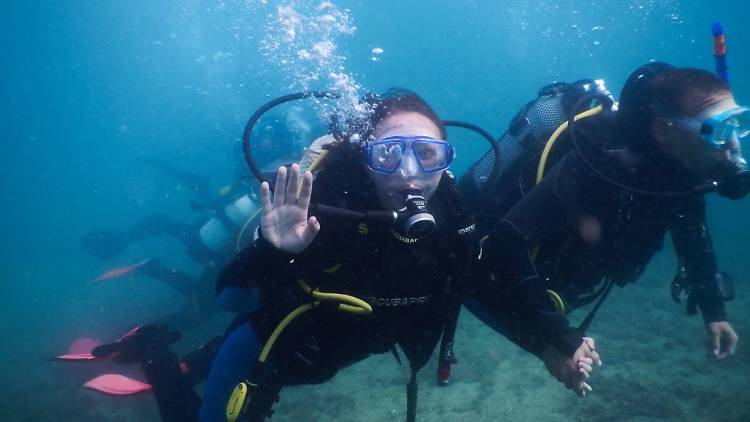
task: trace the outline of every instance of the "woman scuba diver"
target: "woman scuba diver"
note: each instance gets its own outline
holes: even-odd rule
[[[257,290],[258,308],[236,320],[217,355],[207,383],[200,413],[200,420],[232,419],[264,420],[270,413],[283,385],[322,383],[334,376],[339,369],[365,359],[369,354],[394,351],[399,344],[413,370],[408,389],[411,419],[416,407],[416,371],[425,366],[440,338],[447,322],[456,317],[467,287],[463,284],[468,250],[464,237],[473,231],[458,203],[453,176],[447,171],[455,152],[446,140],[445,126],[428,104],[413,92],[398,90],[377,99],[357,143],[341,140],[329,146],[324,166],[314,177],[310,172],[301,173],[297,164],[279,168],[272,196],[268,181],[260,186],[263,203],[259,238],[230,262],[219,275],[218,294],[227,288]],[[386,218],[360,220],[343,217],[347,210],[374,210],[364,214],[386,216],[401,223],[389,224]],[[327,212],[335,207],[341,212]]]
[[[314,184],[311,172],[301,173],[299,164],[279,168],[272,197],[269,182],[262,183],[261,226],[252,245],[238,254],[221,272],[216,288],[219,304],[240,314],[222,339],[213,339],[180,362],[168,346],[180,337],[163,325],[151,324],[135,329],[114,343],[94,349],[93,356],[124,362],[140,361],[156,399],[162,421],[210,420],[265,420],[284,385],[322,383],[342,368],[376,353],[393,352],[399,362],[398,344],[410,364],[411,378],[407,386],[407,420],[415,421],[417,388],[416,372],[426,364],[441,337],[438,383],[447,384],[450,366],[454,361],[452,339],[460,307],[468,289],[466,281],[469,247],[474,231],[473,219],[462,211],[452,173],[447,171],[454,157],[453,147],[446,141],[445,125],[473,130],[492,143],[492,136],[468,122],[441,121],[428,104],[412,91],[393,90],[382,97],[367,97],[371,112],[366,119],[347,122],[348,135],[332,123],[333,142],[323,136],[307,150],[318,156],[310,166],[318,169]],[[279,103],[327,93],[300,94],[283,97],[264,105],[250,118],[245,133],[245,151],[251,168],[261,181],[264,177],[252,160],[248,144],[252,127],[261,114]],[[209,375],[202,400],[191,387]]]

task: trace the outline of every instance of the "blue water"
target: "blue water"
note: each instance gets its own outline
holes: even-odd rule
[[[107,340],[124,329],[181,308],[183,299],[165,286],[134,278],[100,285],[88,281],[106,269],[156,255],[189,273],[199,270],[176,242],[165,238],[146,241],[105,262],[82,252],[79,238],[91,229],[126,226],[155,210],[188,221],[196,216],[186,205],[193,195],[187,188],[142,162],[150,157],[208,177],[215,189],[233,180],[236,145],[249,115],[261,104],[294,88],[294,73],[260,53],[267,27],[283,4],[310,11],[321,2],[238,1],[96,2],[43,0],[35,2],[5,1],[0,14],[0,37],[3,41],[0,107],[3,152],[0,156],[0,310],[4,347],[0,348],[0,417],[4,420],[82,420],[156,418],[155,406],[149,395],[113,399],[82,388],[82,382],[101,371],[63,367],[46,359],[66,351],[72,339],[84,335]],[[466,119],[499,136],[517,110],[545,83],[603,77],[616,94],[631,70],[651,59],[712,70],[711,22],[721,21],[727,30],[733,91],[740,104],[750,104],[750,2],[736,0],[719,2],[634,0],[570,1],[413,0],[348,1],[333,1],[338,10],[348,9],[357,31],[332,37],[346,72],[362,87],[361,93],[400,86],[419,92],[446,119]],[[518,419],[556,420],[567,407],[578,418],[597,420],[750,420],[750,356],[743,343],[734,361],[717,365],[700,357],[702,331],[696,320],[674,331],[672,322],[688,320],[668,299],[666,286],[673,270],[670,252],[665,252],[653,263],[664,272],[651,274],[642,286],[628,287],[610,311],[637,315],[644,328],[639,341],[654,344],[653,355],[616,354],[654,375],[648,378],[613,371],[598,384],[606,392],[584,404],[545,375],[539,363],[497,339],[488,340],[481,355],[485,370],[498,369],[492,358],[519,372],[508,378],[482,379],[482,369],[464,372],[464,382],[421,400],[426,409],[432,401],[463,403],[446,420],[493,420],[491,408],[508,397],[499,392],[513,381],[525,391],[513,400],[522,405],[501,415]],[[736,275],[739,298],[728,309],[741,339],[750,337],[750,299],[744,282],[750,274],[748,203],[710,199],[710,222],[721,266]],[[454,170],[459,174],[486,150],[480,139],[458,131],[449,133],[459,152]],[[402,411],[400,379],[385,400],[389,407],[369,406],[363,420],[387,420],[391,407]],[[187,334],[182,352],[225,327],[226,315]],[[352,406],[341,382],[315,393],[316,401]],[[664,391],[656,403],[685,402],[676,408],[627,398],[631,387],[641,391]],[[279,417],[294,421],[292,406],[305,406],[303,389]],[[662,368],[678,366],[704,374],[698,381]],[[647,408],[632,417],[606,409],[637,407],[638,402]],[[622,338],[613,324],[601,328],[604,339]],[[644,299],[672,316],[660,317],[643,308]],[[463,325],[485,337],[493,335],[471,320]],[[323,77],[309,88],[329,89],[330,79]],[[679,346],[666,353],[663,343],[671,335]],[[280,156],[296,148],[280,138]],[[534,383],[517,381],[528,375],[518,367],[534,371]],[[467,392],[476,386],[483,394],[477,398]],[[385,359],[368,368],[394,365]],[[461,363],[470,369],[472,352]],[[489,349],[509,350],[512,358]],[[336,410],[339,420],[354,420]],[[352,391],[361,402],[366,392]],[[373,48],[383,48],[375,62]],[[693,334],[675,334],[683,328]],[[531,390],[545,386],[536,396]]]

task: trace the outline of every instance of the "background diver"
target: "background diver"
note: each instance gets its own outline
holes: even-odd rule
[[[190,201],[190,208],[198,214],[191,223],[179,221],[164,213],[152,213],[124,230],[107,229],[95,230],[82,236],[82,248],[90,254],[105,259],[120,253],[130,245],[156,236],[167,235],[179,241],[185,248],[186,253],[194,262],[202,264],[203,268],[197,277],[171,267],[164,266],[158,258],[150,258],[135,264],[111,270],[101,275],[96,281],[100,281],[132,274],[145,275],[167,284],[187,299],[187,304],[184,310],[174,315],[162,318],[162,322],[167,322],[171,325],[184,328],[194,323],[204,321],[220,309],[215,303],[214,290],[216,278],[222,265],[228,261],[238,249],[238,245],[246,244],[257,226],[257,219],[250,219],[257,210],[257,189],[250,183],[246,168],[240,172],[236,164],[235,182],[217,190],[211,189],[208,178],[181,170],[162,160],[145,160],[144,162],[175,178],[195,195],[195,199]],[[239,142],[236,155],[242,155]],[[193,315],[186,319],[184,315]]]
[[[55,358],[62,361],[92,361],[104,357],[112,357],[115,363],[160,362],[157,355],[169,344],[179,340],[182,334],[167,327],[186,329],[209,318],[220,309],[232,312],[241,312],[254,297],[248,298],[247,289],[226,289],[217,297],[215,293],[216,280],[220,270],[248,240],[252,238],[258,225],[257,190],[254,180],[248,173],[241,143],[236,143],[233,150],[235,182],[220,189],[214,194],[208,177],[181,170],[162,160],[154,159],[142,160],[147,164],[178,180],[197,197],[190,202],[190,208],[201,214],[190,224],[180,222],[164,214],[154,213],[144,218],[129,228],[121,231],[99,230],[91,232],[82,238],[84,249],[93,255],[105,258],[123,251],[129,244],[160,235],[172,236],[183,244],[189,256],[205,266],[197,278],[183,272],[163,266],[157,258],[146,259],[137,263],[107,271],[93,281],[103,281],[136,274],[148,276],[167,284],[187,299],[187,306],[181,311],[159,318],[157,323],[138,326],[130,330],[113,343],[95,348],[98,342],[84,338],[73,343],[68,353]],[[288,113],[285,122],[293,127],[288,130],[277,124],[264,124],[255,138],[258,150],[268,156],[275,156],[290,150],[287,145],[271,143],[270,139],[285,136],[296,142],[311,134],[312,126],[299,127],[300,112]],[[217,335],[180,359],[179,367],[188,386],[204,381],[222,338]],[[101,375],[86,383],[87,387],[109,394],[131,394],[153,388],[159,394],[167,388],[156,374],[149,378],[157,384],[151,385],[115,373]],[[308,165],[325,141],[325,136],[308,147],[302,161]],[[148,373],[158,372],[162,366],[155,364],[155,369],[150,368]]]

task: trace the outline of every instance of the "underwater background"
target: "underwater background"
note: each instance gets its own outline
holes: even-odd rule
[[[184,309],[186,299],[167,286],[144,277],[128,277],[99,284],[90,281],[105,270],[155,256],[189,274],[201,271],[174,239],[163,236],[136,243],[106,261],[84,253],[80,237],[94,229],[127,227],[149,213],[160,212],[188,222],[198,217],[188,204],[197,193],[159,169],[156,163],[205,176],[211,193],[233,180],[238,166],[238,146],[246,120],[257,107],[275,97],[304,89],[341,89],[349,99],[398,85],[421,94],[444,119],[468,120],[500,136],[513,116],[545,83],[602,77],[616,96],[629,73],[650,59],[712,70],[714,65],[710,24],[722,21],[727,34],[731,83],[739,104],[750,104],[750,3],[746,1],[650,0],[552,1],[509,0],[249,1],[9,1],[0,5],[0,32],[4,43],[0,84],[0,130],[3,152],[0,156],[0,334],[0,420],[158,420],[158,413],[151,393],[115,398],[82,387],[97,374],[116,371],[143,380],[137,365],[117,367],[110,363],[66,364],[49,360],[82,336],[109,342],[129,328]],[[668,297],[676,263],[668,240],[637,284],[615,289],[590,329],[605,364],[592,378],[593,394],[581,400],[548,375],[542,363],[484,327],[468,313],[462,313],[455,349],[458,359],[449,388],[435,387],[435,361],[420,372],[419,421],[541,420],[642,421],[750,421],[750,257],[750,203],[709,196],[709,223],[721,268],[734,276],[738,296],[726,309],[741,340],[737,356],[716,363],[705,356],[703,324]],[[380,355],[345,370],[324,385],[285,388],[274,421],[387,421],[404,419],[408,368],[398,366],[391,355]],[[345,101],[342,110],[328,104],[291,105],[265,124],[280,135],[258,157],[260,165],[298,158],[306,145],[326,127],[320,115],[349,112]],[[215,314],[188,328],[173,349],[184,354],[211,336],[223,333],[233,315]],[[479,137],[456,129],[448,132],[459,153],[453,171],[460,174],[488,148]]]

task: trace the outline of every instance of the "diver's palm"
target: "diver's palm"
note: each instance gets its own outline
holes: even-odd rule
[[[312,241],[320,228],[319,224],[314,216],[308,219],[307,215],[312,188],[312,176],[309,172],[304,175],[302,185],[298,195],[299,177],[300,167],[294,163],[292,167],[288,185],[286,181],[286,168],[282,167],[278,170],[273,199],[271,202],[269,185],[264,182],[261,187],[261,194],[263,201],[263,208],[261,218],[261,230],[264,238],[278,249],[291,253],[298,253],[305,249]]]
[[[275,207],[267,214],[262,215],[261,222],[261,227],[264,238],[279,249],[292,253],[301,251],[306,248],[309,244],[305,239],[304,235],[307,228],[307,209],[303,209],[296,205],[283,205],[279,207]]]

